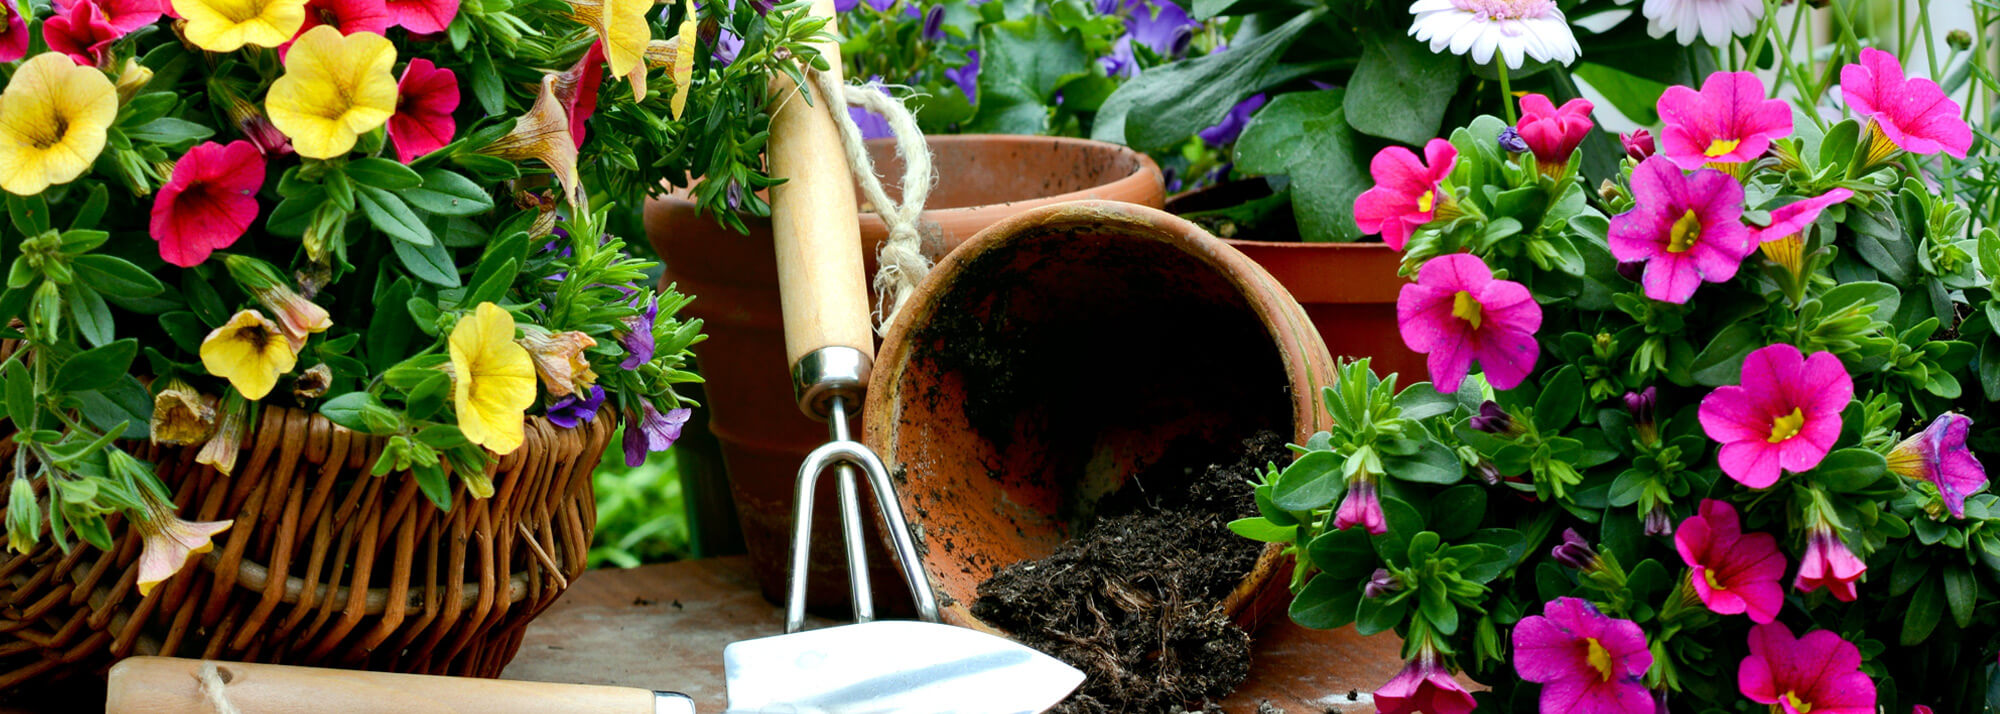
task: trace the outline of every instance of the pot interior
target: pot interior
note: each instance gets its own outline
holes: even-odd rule
[[[937,182],[925,203],[927,211],[974,207],[1046,198],[1090,190],[1144,171],[1144,158],[1124,146],[1056,137],[957,135],[928,137]],[[868,145],[878,175],[883,178],[885,189],[893,199],[900,201],[904,163],[890,140],[871,140]]]
[[[1148,479],[1170,479],[1212,463],[1233,461],[1244,439],[1263,429],[1294,437],[1294,405],[1285,364],[1268,328],[1240,289],[1216,267],[1159,232],[1130,224],[1078,225],[1032,226],[1000,241],[981,240],[930,296],[928,319],[910,331],[906,363],[879,366],[876,398],[892,398],[890,432],[869,435],[904,480],[905,509],[920,526],[927,568],[948,602],[970,605],[978,585],[1004,564],[1046,556],[1062,541],[1090,526],[1099,502],[1136,474],[1141,495]]]

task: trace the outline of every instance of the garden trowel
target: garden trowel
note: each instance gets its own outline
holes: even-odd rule
[[[907,621],[876,621],[737,642],[724,649],[729,712],[781,712],[791,714],[882,712],[1037,712],[1056,704],[1084,679],[1081,672],[1039,652],[996,636],[946,625]],[[693,700],[683,695],[632,688],[397,674],[158,657],[133,657],[120,663],[110,671],[106,707],[108,714],[209,714],[232,709],[247,714],[274,712],[548,714],[599,712],[626,714],[696,714]]]

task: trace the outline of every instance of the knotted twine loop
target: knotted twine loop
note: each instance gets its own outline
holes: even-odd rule
[[[225,692],[226,683],[222,678],[218,667],[214,661],[205,660],[201,662],[196,678],[199,691],[216,714],[241,714],[240,710],[230,701]]]
[[[872,282],[877,298],[874,314],[878,334],[885,333],[894,317],[932,267],[930,261],[921,253],[922,239],[918,226],[923,207],[935,180],[929,148],[914,117],[903,102],[889,95],[876,81],[851,87],[840,85],[825,73],[814,72],[815,81],[840,131],[848,163],[866,198],[875,208],[888,229],[888,235],[878,254],[879,269]],[[878,176],[859,127],[845,108],[849,103],[886,117],[905,168],[901,203],[891,201]]]

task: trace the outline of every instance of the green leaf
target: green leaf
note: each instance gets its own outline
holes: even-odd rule
[[[1419,613],[1439,632],[1446,635],[1456,634],[1459,622],[1459,614],[1456,606],[1451,603],[1448,592],[1440,587],[1431,587],[1437,580],[1427,579],[1418,588]]]
[[[1427,522],[1433,525],[1442,539],[1449,541],[1455,541],[1473,533],[1482,521],[1487,507],[1487,497],[1485,489],[1473,484],[1462,484],[1447,489],[1434,498],[1430,505],[1430,516]]]
[[[435,215],[452,216],[465,216],[476,215],[491,210],[494,205],[491,195],[477,183],[461,174],[442,168],[430,168],[421,172],[422,186],[401,191],[399,195],[412,207]]]
[[[1429,47],[1401,33],[1361,32],[1362,53],[1344,98],[1345,117],[1357,132],[1419,146],[1437,136],[1441,120],[1464,75],[1462,59],[1455,55],[1430,51]]]
[[[1920,583],[1911,598],[1903,620],[1900,642],[1904,647],[1913,647],[1924,643],[1936,627],[1945,609],[1944,596],[1939,592],[1938,579],[1926,579]]]
[[[1361,235],[1352,217],[1353,200],[1374,183],[1356,154],[1356,135],[1347,124],[1342,89],[1283,94],[1254,115],[1234,148],[1238,170],[1251,175],[1289,175],[1293,207],[1301,238],[1307,241],[1357,240]]]
[[[88,254],[75,257],[72,264],[82,282],[88,286],[102,292],[128,298],[144,298],[158,295],[166,290],[166,286],[151,274],[128,261],[114,256],[98,254]]]
[[[430,502],[441,511],[449,512],[451,506],[451,490],[446,475],[440,466],[433,464],[413,464],[410,471],[422,491]]]
[[[1322,572],[1314,576],[1292,601],[1289,610],[1290,619],[1301,626],[1313,629],[1329,630],[1342,627],[1354,621],[1362,593],[1349,581],[1342,581]]]
[[[1621,113],[1639,125],[1648,126],[1658,123],[1656,108],[1659,98],[1669,85],[1596,63],[1582,62],[1570,68],[1572,76],[1593,88]]]
[[[401,428],[403,421],[395,412],[370,392],[357,391],[340,395],[323,403],[320,408],[320,413],[333,423],[362,434],[391,434]]]
[[[181,119],[168,117],[154,120],[143,125],[125,130],[126,137],[136,141],[165,145],[175,145],[199,141],[213,135],[213,130],[206,125]]]
[[[387,370],[404,356],[413,337],[418,331],[405,306],[414,292],[410,279],[399,277],[379,293],[374,301],[374,310],[370,318],[364,349],[366,362],[371,372],[377,373]]]
[[[1446,395],[1438,393],[1430,382],[1421,382],[1412,385],[1397,394],[1394,401],[1401,412],[1400,416],[1405,419],[1420,420],[1452,413],[1459,406],[1455,395]]]
[[[51,382],[52,390],[62,392],[81,392],[108,386],[127,373],[137,354],[138,344],[135,339],[128,338],[82,352],[64,362],[57,370]]]
[[[1945,568],[1942,572],[1945,598],[1954,621],[1960,629],[1972,627],[1972,620],[1978,597],[1978,585],[1970,569],[1955,566]]]
[[[1247,539],[1269,543],[1291,543],[1295,537],[1297,526],[1282,526],[1262,517],[1249,517],[1232,521],[1226,525],[1232,532]]]
[[[62,292],[79,334],[92,346],[102,346],[111,343],[115,338],[114,318],[102,295],[92,288],[73,283],[63,287]]]
[[[448,249],[436,244],[417,245],[404,241],[391,241],[392,248],[404,266],[417,278],[442,287],[453,288],[461,286],[460,277]]]
[[[1534,406],[1534,421],[1542,430],[1559,431],[1566,427],[1574,420],[1582,406],[1584,394],[1581,378],[1575,365],[1566,365],[1547,378]]]
[[[46,201],[39,195],[25,197],[6,192],[0,192],[4,194],[11,221],[22,236],[35,236],[49,230],[52,225]]]
[[[1864,448],[1846,448],[1828,454],[1811,474],[1812,482],[1833,492],[1848,493],[1864,491],[1887,474],[1886,458],[1874,451]]]
[[[1358,632],[1363,635],[1370,635],[1392,630],[1404,620],[1408,613],[1410,597],[1406,596],[1387,603],[1390,598],[1359,598],[1355,619],[1355,625]]]
[[[7,361],[0,369],[0,380],[4,380],[5,393],[8,413],[15,423],[14,429],[22,429],[38,406],[32,377],[20,360],[21,353],[17,352],[14,358]]]
[[[1414,456],[1384,456],[1382,460],[1383,466],[1388,475],[1403,481],[1444,485],[1454,484],[1464,477],[1464,467],[1456,452],[1432,440]]]
[[[1342,496],[1347,488],[1341,472],[1342,458],[1334,453],[1317,451],[1302,455],[1283,471],[1273,489],[1272,500],[1278,507],[1290,511],[1307,511],[1326,507]]]
[[[1871,211],[1849,210],[1846,224],[1856,235],[1855,248],[1858,255],[1891,282],[1900,285],[1910,285],[1918,274],[1915,250],[1911,240],[1905,236],[1900,222],[1894,212],[1886,210]]]
[[[1743,362],[1750,352],[1764,344],[1760,320],[1745,320],[1730,325],[1722,330],[1695,358],[1690,368],[1695,381],[1706,386],[1717,386],[1734,383],[1739,380]]]
[[[417,172],[402,164],[393,160],[377,157],[365,157],[348,162],[343,171],[358,185],[393,191],[400,191],[416,188],[424,184]]]
[[[980,100],[976,113],[965,125],[965,132],[1032,134],[1046,133],[1050,126],[1050,106],[1054,104],[1054,93],[1065,78],[1091,73],[1090,57],[1086,54],[1080,33],[1063,28],[1047,17],[1034,17],[985,25],[979,31],[981,69],[977,80]]]
[[[1369,576],[1381,563],[1368,534],[1362,528],[1350,528],[1345,530],[1332,530],[1320,534],[1307,544],[1306,553],[1312,564],[1323,572],[1338,578],[1350,580]]]
[[[1247,42],[1232,46],[1229,50],[1148,69],[1119,88],[1106,102],[1106,110],[1129,94],[1122,138],[1132,147],[1149,152],[1166,151],[1189,139],[1201,130],[1219,123],[1236,103],[1279,82],[1294,78],[1294,73],[1278,70],[1278,60],[1303,32],[1323,15],[1321,10],[1299,13],[1286,23]]]
[[[154,405],[151,393],[132,375],[126,374],[106,387],[73,395],[79,403],[79,410],[90,423],[109,434],[122,423],[124,427],[120,438],[133,439],[144,438],[148,435]]]
[[[422,220],[397,196],[381,189],[368,186],[357,186],[356,191],[357,203],[372,224],[385,233],[401,241],[421,246],[429,246],[435,243],[432,233]]]

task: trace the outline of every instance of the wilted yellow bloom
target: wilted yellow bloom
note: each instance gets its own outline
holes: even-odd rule
[[[29,59],[17,68],[0,98],[0,189],[22,196],[36,195],[50,186],[71,182],[88,170],[105,146],[107,131],[117,115],[118,101],[114,85],[102,72],[92,67],[80,66],[63,53],[45,52]]]
[[[625,77],[631,82],[635,97],[643,98],[645,94],[645,78],[643,60],[651,38],[647,15],[654,3],[650,0],[572,0],[572,12],[578,20],[591,27],[602,39],[607,65],[614,76]]]
[[[595,340],[582,332],[568,331],[558,333],[533,325],[523,325],[522,330],[524,336],[517,342],[529,352],[537,372],[551,395],[558,398],[568,396],[574,392],[586,390],[597,378],[583,351],[597,344]]]
[[[149,594],[156,585],[179,572],[191,556],[209,551],[213,548],[212,537],[230,528],[234,521],[190,522],[182,520],[170,512],[156,512],[151,518],[143,519],[136,518],[132,521],[143,537],[137,586],[142,597]]]
[[[449,356],[454,378],[454,402],[460,429],[467,440],[501,454],[510,453],[519,447],[524,439],[525,410],[534,402],[536,373],[528,351],[514,341],[515,322],[509,312],[490,302],[485,302],[459,321],[449,337]]]
[[[359,135],[383,126],[396,110],[398,96],[397,83],[392,71],[397,57],[395,47],[383,36],[366,31],[344,36],[332,25],[317,26],[300,36],[286,55],[284,75],[272,84],[265,102],[271,122],[292,140],[293,149],[303,157],[326,159],[344,155],[354,147]]]
[[[172,0],[172,6],[177,14],[185,20],[184,33],[188,40],[204,50],[220,53],[236,51],[246,44],[264,47],[278,47],[295,36],[304,23],[306,0]]]
[[[568,115],[556,93],[556,86],[560,78],[555,74],[546,74],[543,79],[539,96],[531,109],[519,119],[508,134],[479,150],[483,154],[514,161],[532,158],[540,160],[552,170],[563,190],[565,199],[575,208],[584,208],[586,199],[578,178],[576,147],[568,128]]]
[[[297,355],[279,326],[255,310],[244,310],[237,313],[224,325],[211,332],[203,342],[199,350],[203,365],[210,374],[226,379],[247,398],[253,400],[261,399],[271,391],[278,377],[294,369]]]
[[[185,381],[173,379],[154,395],[154,409],[150,424],[151,443],[183,446],[205,443],[215,431],[216,415],[212,398],[201,394]]]
[[[332,374],[329,366],[322,362],[315,365],[301,372],[295,379],[293,392],[296,400],[303,404],[310,400],[319,398],[325,394],[330,385]]]
[[[678,29],[678,50],[675,59],[672,77],[675,84],[674,94],[671,99],[670,106],[673,118],[679,120],[684,112],[691,84],[697,24],[692,0],[685,0],[686,18]]]
[[[240,451],[246,417],[247,406],[242,396],[233,389],[225,388],[225,394],[220,407],[220,423],[215,432],[197,454],[196,461],[212,467],[225,476],[231,475]]]

